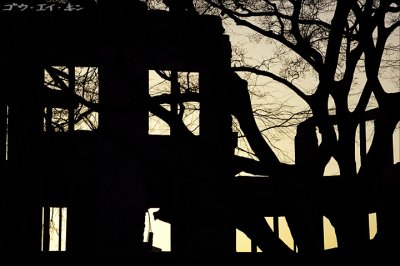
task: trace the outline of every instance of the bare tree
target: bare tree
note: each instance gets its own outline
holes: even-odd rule
[[[244,71],[268,77],[288,87],[307,103],[312,111],[313,120],[321,135],[322,141],[318,148],[314,166],[321,177],[326,165],[333,156],[338,163],[344,186],[343,203],[338,212],[329,216],[337,231],[339,246],[349,249],[360,247],[363,236],[359,225],[362,219],[362,205],[374,191],[373,186],[382,183],[385,170],[391,167],[392,162],[388,157],[392,156],[392,134],[399,119],[397,107],[400,101],[397,83],[384,83],[383,73],[395,73],[386,69],[394,70],[399,67],[390,60],[390,56],[399,57],[398,29],[400,24],[398,19],[400,8],[398,1],[205,1],[212,7],[220,10],[221,14],[233,20],[236,24],[251,29],[260,40],[273,40],[285,47],[276,51],[290,50],[290,57],[282,57],[283,69],[278,73],[271,72],[269,66],[270,61],[265,60],[257,65],[243,64],[232,68],[236,71]],[[355,138],[357,127],[372,112],[376,112],[375,121],[375,132],[371,147],[361,166],[361,170],[357,172],[355,153]],[[301,89],[295,81],[305,73],[311,71],[317,78],[318,82],[316,88]],[[275,165],[276,159],[267,149],[256,149],[254,145],[261,146],[255,142],[252,147],[261,164]],[[368,104],[373,94],[376,98],[379,107],[373,111],[367,111]],[[357,74],[365,76],[366,82],[360,90],[356,91]],[[329,110],[329,97],[334,99],[336,117],[331,117]],[[359,93],[359,100],[352,106],[348,96],[354,93]],[[384,191],[378,191],[379,196],[383,196]],[[334,129],[337,125],[337,135]],[[253,138],[247,134],[248,139]],[[396,75],[398,81],[398,71]]]
[[[236,171],[244,170],[278,177],[294,175],[313,176],[315,180],[321,179],[327,164],[333,158],[338,162],[343,188],[339,206],[332,211],[326,214],[335,227],[340,248],[347,251],[355,250],[364,245],[365,239],[364,228],[359,224],[365,223],[365,202],[377,200],[379,209],[385,218],[384,203],[388,201],[386,192],[389,181],[385,177],[389,169],[393,168],[393,149],[392,136],[399,119],[398,107],[400,103],[399,81],[399,26],[400,2],[396,0],[331,1],[297,0],[282,1],[278,0],[206,0],[194,2],[199,13],[220,14],[222,18],[250,31],[252,40],[269,43],[268,49],[275,49],[269,58],[264,58],[257,62],[248,60],[245,50],[235,47],[238,56],[233,58],[232,69],[238,73],[247,73],[259,78],[264,77],[279,83],[297,95],[297,97],[309,106],[299,113],[293,113],[278,118],[282,121],[274,126],[279,128],[298,123],[307,117],[311,128],[318,128],[322,140],[315,151],[312,171],[305,169],[298,169],[283,163],[271,147],[273,141],[265,132],[271,131],[272,112],[267,112],[263,106],[252,105],[248,83],[238,88],[238,79],[233,76],[227,82],[227,86],[236,87],[232,92],[232,114],[236,117],[241,130],[248,141],[252,158],[237,157]],[[356,130],[367,120],[374,120],[374,134],[371,147],[362,158],[360,170],[356,167]],[[393,242],[388,243],[390,232],[382,231],[378,237],[388,246],[396,246]],[[315,193],[322,188],[317,181],[309,183],[303,181]],[[316,79],[316,83],[312,85],[302,82],[311,76]],[[264,96],[268,94],[268,86],[262,86],[257,90],[264,90]],[[378,107],[371,109],[371,100],[376,100]],[[265,121],[264,127],[255,121]],[[306,204],[319,204],[317,200]],[[332,98],[335,105],[329,103]],[[275,67],[280,62],[280,68]],[[387,77],[393,80],[388,82]]]

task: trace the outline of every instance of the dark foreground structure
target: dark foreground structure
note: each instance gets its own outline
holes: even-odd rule
[[[28,257],[47,258],[63,258],[111,256],[168,258],[192,254],[194,258],[207,254],[235,257],[235,233],[238,217],[232,206],[232,198],[238,198],[234,206],[243,211],[240,217],[253,213],[274,217],[283,216],[293,209],[287,204],[280,205],[276,198],[283,190],[277,190],[273,180],[249,178],[233,178],[232,160],[237,138],[232,132],[228,79],[232,78],[230,41],[224,31],[219,17],[160,11],[149,11],[142,1],[71,1],[67,3],[33,2],[14,1],[2,4],[1,23],[2,29],[0,111],[1,232],[0,252],[10,258]],[[155,217],[171,224],[171,253],[152,253],[151,243],[143,243],[145,215],[149,208],[161,208]],[[323,250],[322,214],[313,232],[318,246]],[[337,182],[327,178],[325,186],[335,191]],[[373,204],[366,204],[365,213],[372,212],[375,208]],[[258,232],[256,228],[244,223],[249,232]],[[252,240],[266,236],[254,234]],[[254,258],[263,258],[261,254],[252,254]],[[248,253],[240,258],[250,258]]]
[[[224,221],[223,203],[225,182],[232,182],[229,165],[233,149],[230,114],[224,103],[226,94],[221,88],[222,78],[230,66],[230,44],[218,17],[206,16],[176,16],[166,12],[151,12],[139,1],[118,2],[113,1],[85,6],[82,1],[66,11],[66,5],[55,5],[52,10],[38,11],[39,5],[30,3],[28,10],[22,11],[13,6],[14,10],[2,13],[3,45],[1,56],[1,171],[2,225],[1,250],[10,255],[42,253],[49,249],[52,223],[57,219],[57,230],[67,227],[66,234],[59,234],[59,250],[66,241],[66,253],[129,254],[146,252],[143,242],[144,218],[148,207],[163,207],[159,218],[172,223],[171,248],[177,252],[203,251],[235,252],[235,228]],[[193,116],[193,129],[178,130],[182,123],[170,123],[169,132],[151,131],[151,122],[161,118],[174,116],[177,121],[179,112]],[[163,108],[173,96],[175,100],[167,108]],[[163,87],[157,88],[157,82],[163,83]],[[161,78],[159,71],[168,76]]]

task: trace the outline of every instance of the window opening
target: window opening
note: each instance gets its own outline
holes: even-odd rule
[[[66,247],[67,219],[67,207],[42,207],[42,228],[41,247],[41,251],[66,251]]]
[[[149,94],[153,103],[157,103],[157,108],[153,108],[149,113],[149,129],[148,133],[151,135],[176,135],[177,126],[174,126],[175,121],[181,122],[192,134],[196,136],[200,134],[200,113],[199,90],[199,73],[194,72],[161,71],[155,70],[149,70]]]
[[[44,84],[46,91],[47,101],[47,105],[44,110],[44,131],[49,132],[66,132],[80,130],[92,131],[98,128],[98,113],[96,109],[99,102],[99,88],[98,67],[92,67],[50,66],[45,68],[44,73]]]

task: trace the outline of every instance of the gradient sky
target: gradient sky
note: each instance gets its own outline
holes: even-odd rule
[[[242,27],[238,27],[226,20],[224,26],[228,35],[229,33],[232,45],[239,45],[245,49],[247,55],[253,59],[252,61],[260,60],[269,57],[271,50],[267,43],[258,43],[252,40],[250,36],[252,32]],[[151,218],[152,230],[154,233],[154,240],[153,245],[160,248],[164,251],[170,251],[170,224],[158,220],[154,221],[150,214]],[[267,82],[263,79],[259,79],[260,84],[269,84],[264,88],[276,97],[288,102],[300,108],[304,107],[304,102],[287,88],[275,82]],[[292,136],[283,137],[274,144],[279,148],[275,151],[284,150],[288,158],[280,158],[287,162],[294,161],[294,147],[293,140],[295,132]],[[323,217],[324,231],[324,243],[325,249],[337,247],[336,235],[333,227],[327,218]],[[279,236],[287,245],[293,249],[293,239],[290,233],[290,230],[284,217],[279,217]],[[237,230],[236,239],[237,243],[236,247],[238,252],[249,252],[251,249],[251,242],[242,231]],[[317,78],[310,76],[306,77],[298,81],[298,86],[306,91],[312,91],[317,84]],[[400,162],[400,131],[398,126],[393,136],[394,148],[394,162]],[[325,175],[336,175],[340,173],[336,162],[332,159],[325,169]],[[376,223],[376,213],[369,214],[370,228],[370,236],[371,240],[375,236],[377,228]],[[373,123],[367,123],[367,150],[370,147],[373,135]],[[385,80],[385,88],[389,91],[394,92],[400,90],[395,83]],[[359,151],[359,147],[356,148],[357,170],[360,166]],[[144,241],[147,241],[148,217],[146,214],[146,229],[144,235]],[[266,217],[266,220],[273,230],[272,221],[272,217]],[[360,74],[359,81],[359,86],[362,88],[364,77]],[[354,94],[352,100],[356,101],[358,96]],[[377,106],[375,102],[371,101],[371,107]],[[151,209],[149,214],[155,210]]]

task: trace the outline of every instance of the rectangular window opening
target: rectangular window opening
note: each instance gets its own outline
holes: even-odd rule
[[[149,208],[145,216],[145,227],[143,235],[143,241],[146,246],[153,252],[167,252],[171,251],[171,226],[170,224],[154,218],[154,213],[160,210],[160,208]]]
[[[377,214],[375,213],[369,213],[368,217],[369,219],[369,239],[371,240],[376,236],[377,232]]]
[[[44,112],[44,132],[64,132],[80,130],[89,131],[97,130],[98,126],[99,116],[96,108],[99,102],[99,86],[98,67],[93,67],[50,66],[45,68],[44,73],[44,85],[46,89],[46,106]]]
[[[151,101],[157,103],[158,108],[153,108],[153,112],[149,110],[149,124],[148,135],[174,135],[174,127],[170,128],[174,121],[181,121],[185,126],[193,135],[198,136],[200,133],[200,112],[199,89],[199,72],[183,72],[159,70],[149,70],[149,94]]]
[[[192,95],[199,94],[199,72],[177,72],[178,79],[178,83],[180,86],[180,94],[187,96],[188,100],[184,101],[182,105],[178,106],[178,113],[182,113],[182,118],[183,122],[188,129],[196,136],[200,135],[200,101],[194,101]]]
[[[149,94],[152,99],[160,98],[160,108],[159,112],[172,112],[171,108],[171,104],[166,101],[162,99],[162,97],[166,98],[171,95],[171,85],[168,79],[171,75],[171,71],[163,71],[149,70]],[[169,124],[158,115],[156,115],[149,111],[149,120],[148,135],[164,135],[168,136],[171,135],[171,129]]]
[[[400,122],[399,122],[396,127],[393,133],[393,160],[394,164],[399,163],[400,163]]]
[[[41,245],[41,251],[66,251],[67,215],[67,207],[42,207],[42,222]]]

